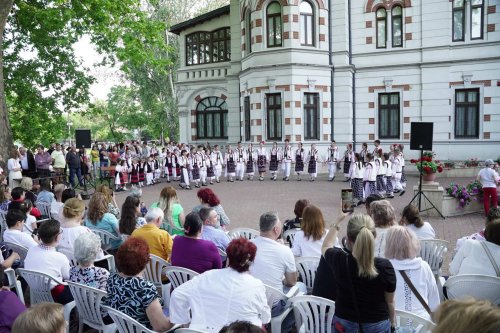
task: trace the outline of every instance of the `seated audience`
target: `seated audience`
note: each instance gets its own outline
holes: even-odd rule
[[[490,333],[496,333],[500,332],[500,308],[485,300],[475,300],[471,298],[463,300],[449,300],[441,304],[433,316],[436,326],[432,331],[434,333],[469,333],[473,332]]]
[[[479,241],[470,239],[464,241],[462,245],[450,264],[449,271],[450,275],[479,274],[483,275],[498,276],[495,267],[500,267],[500,219],[496,219],[486,225],[486,228],[484,233],[485,241]]]
[[[21,204],[24,202],[25,198],[25,192],[23,188],[19,187],[15,187],[10,191],[11,200],[8,206],[8,210],[13,209],[19,209]]]
[[[24,312],[18,316],[12,328],[12,333],[65,333],[67,324],[64,318],[64,309],[61,304],[53,303],[40,303],[29,308]]]
[[[328,231],[325,227],[325,224],[322,212],[317,206],[309,205],[304,208],[302,216],[301,229],[295,233],[295,238],[293,242],[292,249],[293,254],[298,257],[302,256],[307,257],[321,257],[321,246]]]
[[[171,261],[172,265],[187,268],[199,273],[202,273],[208,270],[221,268],[222,266],[221,258],[218,252],[217,248],[213,242],[201,239],[201,234],[203,226],[203,223],[198,213],[192,212],[186,216],[184,226],[184,236],[178,236],[174,238],[173,243]]]
[[[145,219],[141,216],[140,199],[135,196],[128,196],[122,206],[119,223],[119,229],[122,239],[126,240],[130,236],[134,230],[139,228],[145,225],[146,223]]]
[[[60,238],[57,248],[58,252],[63,253],[70,261],[75,260],[74,253],[75,241],[83,234],[92,233],[90,229],[82,225],[85,212],[85,205],[83,201],[73,197],[65,202],[62,212],[62,217],[61,228],[62,232]],[[98,258],[102,258],[104,255],[101,249],[98,254]]]
[[[21,210],[9,210],[5,217],[7,226],[9,229],[4,232],[3,239],[5,241],[20,245],[28,249],[39,244],[31,236],[23,232],[24,224],[26,216]]]
[[[116,202],[116,201],[113,190],[106,185],[105,184],[101,184],[96,187],[96,193],[101,193],[103,194],[106,201],[107,208],[107,212],[113,215],[118,219],[119,217],[120,211]]]
[[[26,217],[23,227],[23,232],[30,236],[34,233],[33,232],[37,227],[37,219],[32,214],[32,213],[35,208],[34,208],[32,203],[29,199],[26,199],[19,205],[19,209]]]
[[[484,234],[485,228],[482,229],[482,230],[471,235],[463,237],[457,240],[455,249],[455,253],[457,253],[459,249],[467,239],[469,239],[483,241],[485,240]],[[491,222],[497,219],[500,219],[500,209],[499,207],[493,208],[491,208],[486,218],[486,225]]]
[[[108,212],[108,203],[104,194],[97,191],[91,198],[88,205],[88,209],[87,216],[85,220],[85,226],[91,228],[100,229],[109,232],[115,236],[120,237],[119,231],[118,222],[117,218],[112,214]],[[122,242],[121,237],[120,239],[111,241],[111,250],[116,250],[120,246]]]
[[[309,200],[305,199],[301,199],[295,202],[294,211],[295,217],[296,218],[287,220],[284,222],[283,231],[296,228],[301,228],[302,215],[304,208],[310,204]]]
[[[14,322],[18,316],[26,310],[25,306],[14,292],[10,291],[8,287],[0,286],[0,332],[4,333],[11,332],[12,327]],[[4,269],[0,266],[0,282],[4,282]]]
[[[235,321],[223,327],[219,332],[220,333],[264,333],[263,329],[247,321]]]
[[[341,213],[336,222],[331,225],[322,247],[322,253],[325,259],[325,263],[331,268],[332,276],[318,276],[319,269],[315,279],[332,286],[335,290],[335,311],[334,322],[335,332],[357,332],[361,327],[364,332],[391,332],[391,327],[395,326],[394,294],[396,287],[396,279],[394,270],[389,260],[375,257],[373,251],[375,244],[375,226],[371,217],[357,212],[350,217],[347,227],[347,242],[346,247],[342,249],[334,247],[336,237],[339,229],[339,225],[348,215]]]
[[[239,238],[231,241],[227,249],[228,267],[220,270],[210,270],[182,284],[173,291],[170,302],[170,319],[172,323],[185,325],[189,324],[189,328],[212,332],[218,332],[225,325],[238,320],[244,319],[259,327],[270,321],[271,317],[269,307],[267,303],[264,284],[258,279],[249,274],[249,270],[256,256],[256,246],[251,242],[243,238]]]
[[[55,198],[54,195],[51,191],[51,184],[49,179],[41,179],[40,182],[40,191],[38,194],[35,204],[40,203],[46,203],[50,205]]]
[[[435,232],[432,226],[429,222],[424,222],[420,216],[418,208],[411,204],[406,206],[403,210],[401,219],[399,224],[406,227],[414,232],[419,239],[435,239]]]
[[[68,200],[72,198],[77,198],[81,199],[81,198],[80,194],[77,194],[75,190],[70,188],[66,188],[62,193],[61,197],[61,201],[63,204]],[[61,215],[60,212],[59,215]]]
[[[59,220],[58,215],[64,204],[62,201],[62,194],[65,189],[65,185],[63,184],[59,184],[55,185],[54,190],[55,200],[52,201],[51,206],[51,210],[50,208],[52,218]]]
[[[372,202],[370,206],[370,210],[371,216],[375,224],[376,231],[375,246],[375,257],[385,257],[384,255],[386,239],[386,233],[390,227],[397,225],[395,221],[395,211],[393,207],[388,200],[381,200]]]
[[[33,203],[37,201],[37,196],[33,191],[33,182],[32,178],[28,177],[23,177],[21,181],[20,186],[21,187],[24,189],[25,193],[25,198],[30,200]]]
[[[0,184],[0,212],[6,212],[8,209],[9,205],[11,201],[11,196],[9,187],[5,186],[7,185]]]
[[[82,284],[105,291],[106,291],[106,287],[109,276],[109,271],[103,268],[94,266],[94,263],[98,255],[102,254],[101,243],[100,237],[91,232],[87,232],[78,236],[74,243],[74,259],[79,264],[70,268],[70,281]]]
[[[430,315],[426,310],[425,306],[420,302],[403,277],[403,272],[407,276],[415,288],[421,296],[430,310],[434,312],[440,302],[437,284],[431,269],[427,262],[418,257],[420,249],[419,241],[413,231],[402,226],[396,226],[389,229],[386,234],[387,238],[385,253],[386,258],[389,259],[396,273],[397,282],[395,296],[396,303],[395,308],[401,310],[413,313],[431,321]]]
[[[103,303],[126,314],[148,328],[157,331],[164,331],[170,329],[172,325],[167,317],[162,312],[163,301],[159,295],[155,286],[153,283],[143,278],[142,273],[150,260],[148,244],[143,240],[135,237],[131,237],[121,245],[116,254],[116,263],[120,273],[115,273],[111,274],[108,280],[106,288],[108,295]]]
[[[379,194],[371,194],[366,198],[365,203],[366,214],[370,216],[371,216],[370,206],[372,202],[382,200],[384,200],[384,196],[383,196]]]
[[[201,238],[205,240],[212,241],[216,246],[218,248],[226,252],[226,249],[229,244],[230,240],[226,233],[221,229],[216,228],[218,219],[218,215],[214,208],[210,207],[204,207],[200,209],[199,214],[203,222],[203,226],[201,236]]]
[[[60,281],[67,280],[69,277],[70,262],[65,255],[56,251],[57,246],[61,235],[61,229],[58,221],[51,219],[43,223],[38,229],[38,234],[41,244],[30,248],[24,262],[25,269],[40,271],[49,275]],[[55,301],[61,304],[65,304],[74,301],[68,286],[58,285],[54,282],[51,283],[52,291],[52,295]]]
[[[216,227],[225,229],[230,225],[230,221],[225,212],[223,208],[217,195],[209,188],[203,188],[197,191],[197,195],[201,205],[194,207],[192,211],[197,213],[204,207],[211,207],[218,213],[218,218]]]
[[[155,255],[169,262],[171,257],[173,242],[172,238],[168,232],[159,228],[162,224],[164,219],[163,211],[159,208],[151,208],[146,215],[145,218],[147,224],[140,228],[133,231],[131,236],[144,240],[148,245],[151,254]]]
[[[164,223],[169,224],[175,227],[175,228],[172,232],[173,235],[182,235],[184,227],[183,226],[185,218],[184,212],[182,207],[179,202],[176,191],[173,187],[169,186],[162,189],[160,196],[159,201],[152,204],[151,208],[159,208],[163,211],[164,215]]]

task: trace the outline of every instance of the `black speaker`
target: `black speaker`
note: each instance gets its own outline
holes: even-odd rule
[[[433,122],[412,122],[411,125],[410,150],[432,150],[433,136]]]
[[[88,129],[76,129],[75,132],[76,147],[79,148],[91,148],[91,131]]]

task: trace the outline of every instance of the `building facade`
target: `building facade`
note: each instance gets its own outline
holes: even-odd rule
[[[434,124],[433,149],[441,159],[496,158],[500,155],[500,19],[500,0],[231,0],[230,5],[172,27],[171,31],[180,35],[181,63],[176,84],[178,92],[181,141],[193,143],[278,142],[288,139],[292,142],[314,143],[323,150],[333,138],[341,146],[354,141],[357,150],[362,142],[381,141],[383,148],[396,142],[409,146],[412,122],[430,122]]]

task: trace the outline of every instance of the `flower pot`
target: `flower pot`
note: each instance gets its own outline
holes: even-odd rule
[[[424,182],[434,182],[436,177],[436,173],[431,173],[429,174],[423,174],[422,177],[424,178],[422,178]]]

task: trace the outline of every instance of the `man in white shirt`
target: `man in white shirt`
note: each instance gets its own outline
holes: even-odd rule
[[[24,247],[28,249],[38,244],[31,236],[23,232],[24,223],[26,216],[22,211],[18,210],[10,210],[6,215],[6,223],[9,229],[5,231],[4,236],[3,234],[4,241],[13,243]]]

